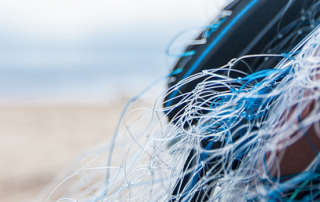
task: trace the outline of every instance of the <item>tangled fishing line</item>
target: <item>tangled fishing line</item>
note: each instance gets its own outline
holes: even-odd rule
[[[110,144],[85,155],[79,162],[87,162],[78,168],[52,191],[47,200],[78,202],[83,201],[285,201],[314,201],[320,199],[320,158],[319,154],[320,130],[320,28],[312,27],[317,20],[320,2],[312,1],[308,11],[310,18],[307,23],[299,21],[293,21],[284,28],[279,30],[283,38],[278,42],[279,36],[265,45],[265,50],[272,50],[268,53],[241,56],[218,68],[214,67],[189,75],[175,83],[156,100],[152,109],[137,109],[123,117],[124,129],[118,133]],[[300,172],[286,175],[282,160],[286,159],[285,152],[296,148],[301,139],[307,140],[313,159]],[[269,58],[282,59],[277,65],[268,69],[261,68]],[[249,68],[259,69],[252,74],[234,67],[239,64],[244,64]],[[310,33],[296,45],[289,41],[295,41],[302,32]],[[279,53],[288,43],[295,48],[285,54]],[[180,91],[186,84],[197,83],[191,91]],[[260,68],[249,65],[245,60],[263,61],[254,63]],[[172,72],[171,77],[182,72],[179,67]],[[182,54],[181,57],[186,58],[193,54]],[[213,26],[211,26],[203,33],[208,33]],[[133,103],[139,97],[131,99]],[[167,121],[167,116],[171,116],[170,121]],[[301,160],[297,157],[295,164]]]

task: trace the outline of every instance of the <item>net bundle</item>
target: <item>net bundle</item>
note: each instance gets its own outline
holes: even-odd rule
[[[206,69],[178,81],[159,97],[151,108],[138,108],[123,116],[123,129],[116,133],[111,143],[86,153],[70,171],[71,175],[57,185],[46,200],[49,201],[167,201],[315,201],[320,199],[320,159],[319,155],[320,125],[319,103],[320,95],[320,29],[311,22],[317,22],[319,2],[312,2],[308,12],[313,17],[309,19],[307,24],[293,22],[280,30],[283,44],[278,43],[279,35],[265,47],[273,52],[242,56],[231,60],[224,66]],[[276,53],[303,32],[309,33],[296,45],[287,53]],[[268,63],[260,62],[248,63],[247,60],[266,61],[277,57],[278,64],[267,69],[260,67]],[[256,69],[255,65],[259,65],[259,69],[252,74],[235,67],[240,64],[244,64],[250,69]],[[180,92],[182,87],[197,82],[191,91]],[[290,173],[296,165],[299,172]],[[170,76],[179,73],[178,67]],[[193,57],[183,53],[181,57]],[[288,38],[284,44],[283,38]],[[166,118],[171,115],[170,121]],[[129,103],[136,101],[137,97]],[[286,172],[287,166],[291,168]],[[302,155],[308,153],[308,157]]]

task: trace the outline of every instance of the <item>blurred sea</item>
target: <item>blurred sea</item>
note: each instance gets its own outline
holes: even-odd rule
[[[39,37],[29,36],[24,37],[7,34],[0,36],[0,93],[1,101],[9,102],[13,101],[36,102],[103,102],[114,96],[127,94],[131,96],[141,90],[160,77],[169,73],[169,68],[166,63],[165,48],[172,36],[173,32],[169,30],[159,30],[157,26],[153,28],[149,26],[144,28],[129,28],[112,31],[101,31],[101,33],[89,33],[85,37],[81,38],[67,40],[55,40],[54,36],[49,39]],[[157,87],[158,95],[165,89],[163,80],[161,87]]]

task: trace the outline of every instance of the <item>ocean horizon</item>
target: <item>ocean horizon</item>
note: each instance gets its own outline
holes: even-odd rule
[[[31,7],[25,8],[21,1],[18,7],[10,7],[11,1],[1,3],[3,8],[8,8],[0,16],[0,103],[46,102],[61,103],[67,102],[74,103],[103,103],[115,97],[124,95],[133,96],[156,80],[169,74],[176,58],[168,58],[165,52],[169,42],[180,32],[191,27],[195,28],[186,38],[183,44],[177,48],[181,52],[186,46],[203,28],[213,18],[204,15],[205,4],[200,4],[193,0],[172,2],[168,1],[149,3],[145,0],[139,0],[133,3],[123,1],[116,3],[99,1],[100,6],[83,2],[75,5],[69,2],[65,2],[70,9],[76,6],[76,10],[65,10],[57,4],[57,9],[61,10],[59,14],[45,5],[39,4],[39,9]],[[151,93],[159,95],[166,89],[166,82],[164,78]],[[212,7],[211,17],[221,7],[221,2]],[[47,9],[47,14],[43,11]]]

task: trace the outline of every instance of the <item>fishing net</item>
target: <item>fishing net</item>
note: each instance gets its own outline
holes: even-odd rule
[[[70,169],[70,176],[60,182],[47,198],[47,201],[206,201],[313,201],[320,200],[320,169],[319,158],[320,142],[319,107],[320,91],[319,87],[320,73],[320,28],[316,27],[319,22],[319,1],[280,1],[283,3],[256,33],[249,43],[236,51],[230,51],[235,57],[223,54],[229,60],[218,66],[209,59],[204,62],[199,61],[224,48],[219,47],[219,43],[231,43],[239,39],[221,35],[226,30],[239,35],[229,25],[241,23],[240,19],[245,18],[244,23],[248,22],[248,15],[257,15],[257,12],[245,13],[254,8],[264,9],[265,1],[235,1],[223,10],[221,15],[202,31],[198,38],[180,54],[171,54],[179,58],[169,78],[169,89],[162,93],[151,108],[139,108],[126,113],[130,107],[148,88],[129,102],[125,109],[112,142],[89,152],[80,157]],[[286,17],[288,13],[296,13],[295,17]],[[247,23],[245,29],[249,33],[251,27]],[[215,41],[220,35],[225,41]],[[167,51],[170,56],[170,45]]]

